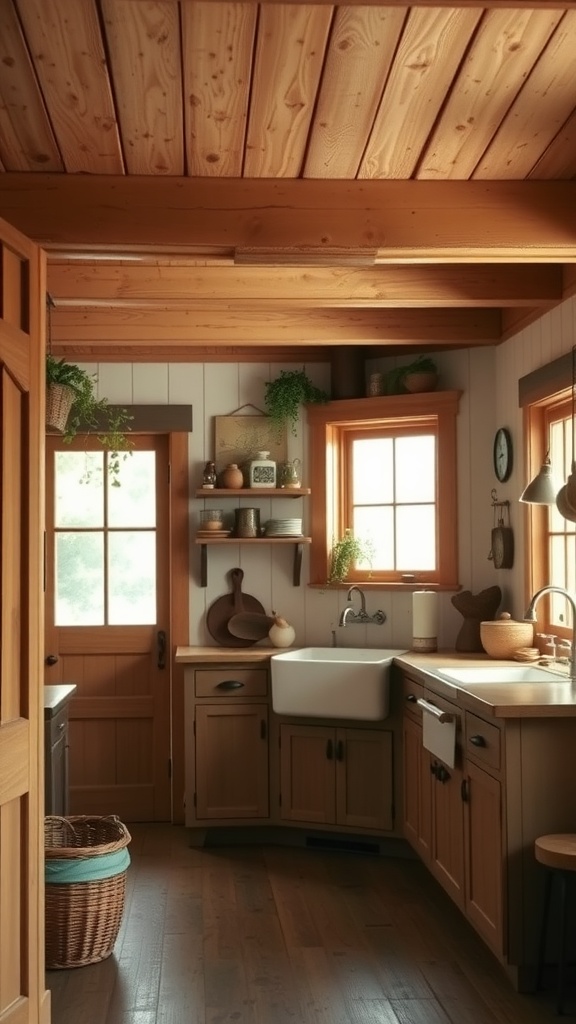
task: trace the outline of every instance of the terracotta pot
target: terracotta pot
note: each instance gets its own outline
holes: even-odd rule
[[[411,393],[417,393],[435,391],[438,381],[438,375],[430,371],[410,373],[403,378],[403,383],[407,391]]]
[[[233,463],[226,466],[221,475],[221,484],[222,488],[239,489],[243,487],[243,474],[238,465]]]

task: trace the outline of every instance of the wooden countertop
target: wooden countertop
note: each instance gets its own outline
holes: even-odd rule
[[[59,684],[55,685],[44,685],[44,705],[45,718],[53,717],[71,697],[77,688],[77,684]]]
[[[576,687],[559,668],[553,675],[551,682],[480,683],[452,684],[436,674],[441,667],[449,668],[485,666],[496,667],[518,667],[519,663],[509,660],[499,660],[478,654],[461,654],[452,650],[430,654],[421,654],[410,652],[395,660],[398,666],[413,670],[415,676],[436,693],[482,715],[503,718],[536,717],[576,717]]]
[[[576,717],[576,684],[572,684],[560,668],[550,682],[478,683],[457,684],[448,682],[436,673],[443,667],[448,668],[487,666],[494,667],[518,667],[518,663],[510,660],[497,660],[481,654],[468,654],[448,650],[431,653],[407,652],[393,660],[399,667],[411,670],[420,681],[436,693],[486,717],[509,718],[532,717]],[[175,659],[180,664],[207,664],[258,663],[268,661],[273,654],[281,653],[283,649],[271,647],[232,648],[191,646],[177,648]]]
[[[273,654],[281,653],[281,648],[255,646],[241,648],[206,646],[179,646],[176,650],[175,661],[179,664],[209,664],[254,663],[268,661]]]

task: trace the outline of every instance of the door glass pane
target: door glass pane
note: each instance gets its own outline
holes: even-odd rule
[[[108,543],[109,603],[109,623],[113,625],[132,624],[150,624],[156,622],[156,534],[152,531],[114,531],[109,534]]]
[[[103,526],[103,500],[104,456],[102,452],[58,451],[55,455],[55,528],[91,528]]]
[[[119,486],[114,486],[114,479],[108,475],[108,517],[110,527],[154,527],[156,523],[156,500],[155,455],[154,451],[132,451],[128,457],[121,462],[118,478]]]
[[[102,532],[85,533],[61,532],[55,535],[55,624],[59,626],[74,625],[104,625],[104,538]]]

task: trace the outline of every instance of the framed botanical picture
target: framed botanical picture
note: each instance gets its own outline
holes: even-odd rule
[[[246,485],[248,485],[248,464],[259,452],[267,451],[271,460],[282,462],[287,460],[287,435],[286,426],[280,428],[266,415],[215,416],[215,440],[214,455],[215,467],[218,475],[230,463],[236,463],[242,468]]]

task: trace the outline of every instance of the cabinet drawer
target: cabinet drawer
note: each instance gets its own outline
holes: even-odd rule
[[[225,668],[217,669],[195,670],[195,697],[222,697],[228,699],[235,697],[258,696],[266,696],[268,691],[268,673],[266,668]]]
[[[45,720],[45,741],[48,746],[52,746],[65,734],[68,721],[68,707],[64,707],[53,716]]]
[[[497,726],[487,722],[468,711],[465,717],[465,744],[467,756],[494,769],[499,770],[501,765],[501,732]]]
[[[402,678],[403,711],[420,722],[422,718],[422,712],[415,701],[424,697],[424,686],[420,683],[415,681],[405,675]]]

